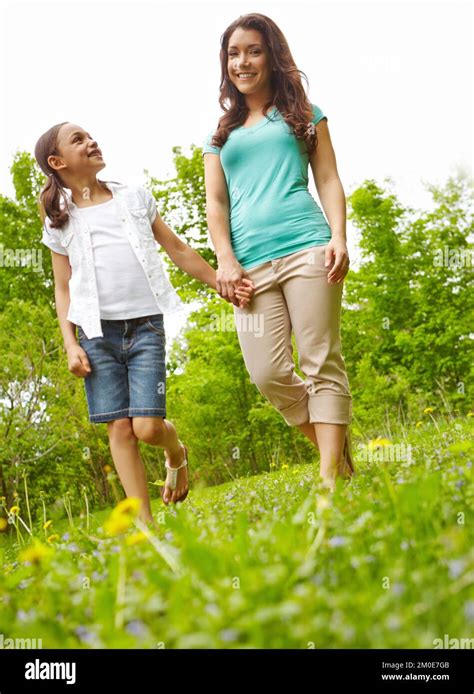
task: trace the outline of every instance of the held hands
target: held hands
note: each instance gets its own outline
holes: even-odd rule
[[[337,283],[343,281],[348,272],[350,262],[346,243],[344,239],[334,239],[333,237],[327,245],[325,253],[325,268],[329,270],[327,278],[328,283]]]
[[[234,290],[235,295],[234,299],[232,303],[240,308],[247,308],[255,291],[255,287],[250,279],[244,277],[239,285]]]
[[[216,272],[216,289],[220,296],[234,305],[240,308],[247,308],[255,291],[255,286],[245,270],[241,266],[234,257],[230,257],[221,261]]]
[[[78,377],[87,377],[91,372],[91,367],[85,350],[78,344],[73,344],[67,348],[68,370]]]

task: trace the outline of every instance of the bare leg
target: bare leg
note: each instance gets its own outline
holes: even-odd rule
[[[304,423],[297,426],[300,431],[314,444],[316,448],[319,448],[315,428],[315,424],[308,421]]]
[[[335,481],[337,476],[342,473],[343,463],[342,458],[347,425],[320,423],[318,422],[313,425],[315,429],[320,451],[321,464],[320,471],[320,475],[327,487],[332,490],[335,488]]]
[[[183,461],[185,453],[184,447],[180,442],[174,425],[168,420],[158,417],[133,417],[133,430],[136,437],[150,445],[158,446],[163,448],[167,457],[169,464],[173,467],[179,467]],[[166,505],[171,501],[173,503],[183,495],[188,489],[188,479],[187,466],[178,470],[177,485],[174,491],[166,483],[163,495],[163,500]]]
[[[118,474],[125,491],[127,497],[139,497],[142,501],[140,517],[144,522],[154,521],[151,510],[147,486],[146,473],[139,451],[137,439],[133,432],[132,419],[128,417],[108,422],[108,431],[111,454]]]

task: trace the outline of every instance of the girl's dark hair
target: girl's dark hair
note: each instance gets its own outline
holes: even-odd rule
[[[59,155],[58,144],[58,135],[60,129],[67,121],[55,125],[43,134],[38,140],[35,146],[35,158],[42,171],[46,174],[47,178],[39,196],[38,205],[42,221],[43,223],[46,215],[49,219],[51,228],[61,228],[68,222],[69,214],[68,198],[64,190],[63,183],[58,172],[51,168],[48,162],[48,157],[52,155]],[[60,196],[64,199],[66,207],[61,210],[60,203]],[[105,182],[97,179],[99,183],[105,185]]]
[[[264,105],[265,112],[272,106],[276,107],[297,138],[305,141],[308,154],[314,151],[317,146],[317,136],[315,127],[311,122],[313,115],[312,107],[303,87],[301,75],[308,81],[306,75],[297,68],[285,37],[273,20],[262,14],[252,13],[241,16],[228,26],[221,38],[220,60],[221,64],[221,77],[219,101],[221,107],[225,112],[219,120],[217,129],[212,138],[211,145],[222,147],[233,129],[244,123],[249,112],[244,97],[230,80],[228,72],[228,46],[231,35],[238,28],[259,30],[268,50],[272,73],[271,82],[273,98]]]

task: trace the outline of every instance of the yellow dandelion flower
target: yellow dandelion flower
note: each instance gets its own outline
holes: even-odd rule
[[[106,464],[103,467],[103,469],[105,473],[109,473],[113,471],[113,469],[110,465]]]
[[[371,451],[375,448],[382,446],[386,446],[391,445],[391,441],[385,438],[376,438],[378,439],[373,439],[369,441],[368,446]]]
[[[432,413],[434,408],[430,407],[428,407],[423,410],[424,413],[428,414]]]
[[[12,514],[18,514],[20,510],[19,506],[15,505],[11,507],[9,513]]]
[[[45,529],[49,528],[52,524],[52,520],[49,520],[45,522],[43,526],[43,529]]]
[[[103,527],[107,535],[111,536],[115,536],[124,533],[131,526],[133,522],[133,518],[129,516],[123,515],[118,515],[114,516],[113,515],[107,520],[106,520]]]
[[[146,536],[142,531],[135,533],[126,537],[125,542],[126,545],[131,546],[142,543],[143,542],[147,540]]]
[[[112,514],[117,515],[130,515],[134,517],[139,513],[142,504],[142,500],[136,497],[129,497],[119,502],[115,508],[113,509]]]
[[[418,421],[416,424],[416,428],[418,428],[422,426],[423,424],[423,422],[422,421]]]
[[[51,543],[59,539],[59,535],[57,534],[53,534],[47,538],[47,542],[50,543]]]
[[[123,533],[129,528],[138,514],[142,504],[142,500],[136,497],[129,497],[119,502],[115,508],[112,511],[109,517],[105,522],[103,527],[107,535],[114,536]]]
[[[1,519],[0,517],[0,532],[2,532],[8,527],[8,523],[6,519],[2,517]]]
[[[34,541],[34,543],[28,547],[21,551],[19,557],[21,562],[29,562],[35,564],[39,564],[44,559],[48,557],[52,554],[53,550],[42,543],[38,541]]]

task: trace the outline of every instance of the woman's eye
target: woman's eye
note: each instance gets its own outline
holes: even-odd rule
[[[251,52],[251,55],[257,56],[260,55],[260,51],[255,51]],[[237,56],[237,54],[233,53],[229,53],[228,56],[230,58],[238,57]]]

